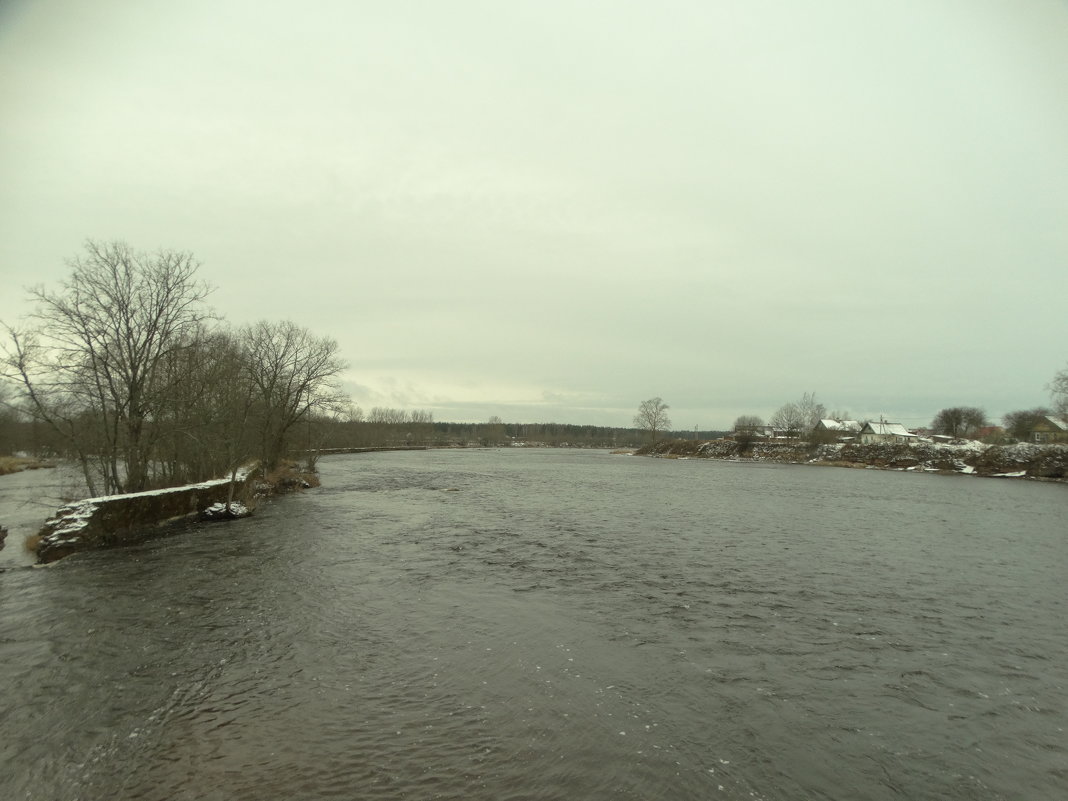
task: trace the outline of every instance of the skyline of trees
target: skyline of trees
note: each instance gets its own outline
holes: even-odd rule
[[[336,436],[362,442],[505,444],[525,440],[610,446],[631,445],[642,431],[653,440],[665,435],[688,438],[717,432],[671,431],[670,406],[659,396],[640,402],[632,428],[541,423],[507,423],[497,414],[480,424],[437,423],[431,410],[374,407],[365,415],[340,388],[338,380],[345,367],[336,341],[288,321],[262,321],[232,329],[206,305],[212,288],[198,277],[200,265],[190,253],[171,250],[138,252],[125,243],[88,241],[84,252],[69,260],[70,274],[55,290],[39,286],[28,290],[33,309],[26,327],[14,328],[1,324],[0,393],[0,448],[11,448],[28,437],[76,459],[93,494],[114,494],[230,474],[254,458],[267,471],[293,452],[347,446],[330,440]],[[808,392],[778,408],[768,422],[792,436],[809,436],[821,417],[842,418]],[[1009,412],[1003,417],[1008,436],[1019,439],[1044,414],[1068,415],[1068,367],[1056,372],[1047,388],[1053,405]],[[984,410],[961,405],[940,410],[930,428],[950,436],[976,436],[987,424]],[[757,415],[740,415],[734,429],[750,429],[763,423]]]
[[[293,427],[312,413],[335,413],[348,400],[334,382],[344,367],[333,340],[315,335],[291,322],[262,322],[231,330],[205,305],[211,288],[196,277],[199,265],[189,253],[165,250],[149,253],[135,251],[123,242],[86,242],[86,253],[70,260],[71,273],[57,291],[36,287],[29,294],[34,307],[27,328],[7,327],[0,372],[8,382],[6,405],[49,429],[51,446],[78,461],[91,494],[109,495],[219,477],[256,458],[265,472],[278,465],[291,444]]]

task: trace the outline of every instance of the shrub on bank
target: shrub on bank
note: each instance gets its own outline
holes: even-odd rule
[[[55,464],[50,462],[34,459],[11,456],[0,456],[0,475],[7,475],[26,470],[33,470],[45,468],[54,468]]]
[[[265,475],[261,487],[263,494],[281,493],[301,490],[320,486],[320,481],[318,473],[312,469],[302,468],[295,462],[287,462],[280,465]]]

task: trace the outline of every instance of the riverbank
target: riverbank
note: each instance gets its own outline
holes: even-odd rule
[[[681,440],[663,441],[641,448],[636,454],[661,458],[706,458],[736,461],[771,462],[942,473],[953,473],[993,477],[1022,478],[1068,481],[1068,446],[1021,443],[1006,446],[981,444],[977,442],[939,443],[922,442],[910,444],[881,443],[877,444],[843,443],[815,445],[804,442],[778,443],[767,442],[751,443],[747,448],[731,439],[706,441]]]
[[[136,493],[88,498],[63,504],[41,526],[35,523],[31,533],[24,533],[25,551],[40,564],[46,564],[84,550],[136,543],[199,520],[206,522],[242,517],[252,513],[259,499],[318,486],[319,479],[313,465],[314,459],[309,459],[306,469],[294,462],[282,466],[265,477],[247,478],[242,471],[233,483],[227,478]],[[346,453],[367,453],[391,450],[426,450],[425,446],[328,449],[315,452],[316,457]]]
[[[192,519],[229,502],[245,493],[246,477],[242,475],[233,482],[229,479],[221,479],[190,485],[150,491],[84,499],[62,506],[44,525],[40,532],[26,545],[36,552],[38,563],[50,563],[80,551],[140,541],[166,525]],[[237,501],[235,508],[247,511],[247,507]],[[208,514],[209,519],[219,516]]]
[[[55,468],[56,464],[51,461],[33,458],[29,458],[16,456],[0,456],[0,476],[7,475],[28,470],[33,470]]]
[[[223,478],[187,485],[140,492],[84,499],[63,505],[44,524],[38,533],[27,539],[26,547],[36,554],[38,563],[47,564],[78,552],[103,547],[136,543],[181,525],[197,521],[212,522],[249,516],[261,498],[305,489],[319,485],[318,474],[300,469],[295,465],[286,465],[263,477],[254,477],[242,470],[233,479]]]

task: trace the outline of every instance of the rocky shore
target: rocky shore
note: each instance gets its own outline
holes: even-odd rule
[[[739,461],[754,461],[916,471],[920,472],[955,473],[984,476],[1068,481],[1068,446],[1021,443],[1010,445],[986,445],[978,442],[893,444],[885,443],[864,445],[859,443],[813,444],[805,442],[776,443],[768,442],[751,443],[746,447],[732,440],[722,439],[702,442],[690,440],[663,441],[640,449],[636,454],[664,458],[708,458]]]
[[[192,485],[145,492],[85,499],[63,506],[46,522],[36,538],[35,549],[40,563],[49,563],[76,552],[101,547],[138,541],[163,525],[205,514],[206,510],[225,505],[232,492],[230,479],[220,479]],[[243,475],[235,486],[238,492],[242,491],[245,480]]]

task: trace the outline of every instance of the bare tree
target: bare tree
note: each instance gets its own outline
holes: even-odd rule
[[[825,417],[827,413],[824,404],[817,402],[815,393],[804,393],[802,397],[796,404],[798,411],[802,418],[801,429],[803,433],[807,434],[813,431],[821,419]]]
[[[776,411],[771,420],[772,425],[784,431],[787,437],[799,437],[803,435],[809,435],[827,414],[825,405],[817,401],[815,393],[804,393],[799,401],[785,404]]]
[[[754,415],[741,415],[736,420],[734,424],[734,437],[739,446],[742,451],[747,451],[751,446],[753,442],[759,435],[760,429],[763,427],[764,423],[761,417]]]
[[[0,455],[14,453],[16,449],[16,431],[19,418],[19,411],[17,406],[13,403],[15,392],[8,386],[6,382],[0,379]]]
[[[415,409],[410,412],[409,417],[410,422],[408,430],[409,435],[407,439],[409,444],[416,443],[429,444],[433,437],[434,428],[433,423],[433,413],[428,410]]]
[[[734,431],[754,431],[763,427],[764,423],[762,417],[755,415],[741,415],[735,420],[734,427]]]
[[[258,407],[258,390],[246,363],[243,345],[233,333],[223,328],[201,332],[195,342],[175,353],[167,363],[167,369],[175,376],[170,415],[159,422],[165,423],[156,461],[166,483],[176,484],[229,475],[232,487],[238,470],[256,457],[257,444],[254,423]]]
[[[1056,413],[1065,419],[1068,419],[1068,366],[1056,373],[1052,381],[1047,387],[1053,400]]]
[[[95,473],[99,473],[104,494],[144,489],[149,477],[150,453],[159,428],[149,424],[164,410],[173,388],[161,375],[162,362],[176,349],[184,347],[201,322],[211,315],[201,304],[211,290],[195,277],[199,266],[190,253],[166,250],[151,254],[135,251],[123,242],[86,242],[86,254],[70,261],[71,274],[58,292],[36,287],[29,293],[36,306],[33,327],[23,332],[8,328],[5,366],[21,384],[31,412],[61,434],[79,459],[91,491],[96,492]]]
[[[660,434],[670,428],[671,422],[666,412],[670,408],[659,396],[641,402],[633,421],[635,427],[649,432],[651,440],[655,442]]]
[[[379,425],[399,425],[404,424],[410,421],[410,417],[407,410],[387,407],[373,407],[370,412],[368,418],[368,422]]]
[[[943,409],[937,414],[932,422],[931,427],[933,433],[946,435],[956,438],[965,438],[977,436],[980,429],[987,425],[985,412],[981,409],[974,407],[954,407]]]
[[[771,425],[784,432],[787,437],[799,437],[805,422],[805,417],[798,405],[792,402],[788,402],[778,409],[771,418]]]
[[[500,445],[506,441],[505,427],[502,418],[497,415],[492,415],[488,420],[486,425],[482,426],[482,434],[481,441],[484,446],[495,445]]]
[[[275,467],[286,453],[288,435],[293,426],[312,412],[324,413],[344,410],[348,400],[335,383],[345,365],[338,355],[338,345],[334,339],[313,336],[308,330],[288,321],[276,322],[262,321],[242,330],[241,337],[245,350],[245,364],[256,392],[261,466],[265,472]]]

